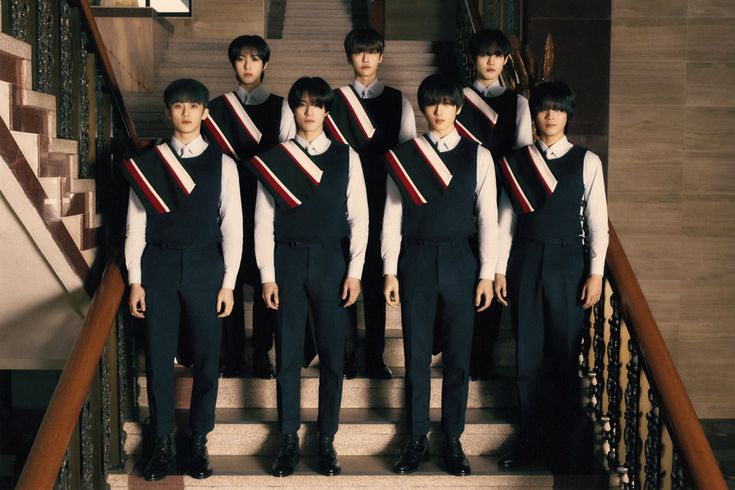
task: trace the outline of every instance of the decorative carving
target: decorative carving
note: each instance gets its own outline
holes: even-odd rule
[[[128,364],[129,358],[127,350],[128,348],[126,323],[123,314],[119,312],[116,317],[117,341],[118,389],[119,395],[118,412],[120,424],[128,418],[128,387],[129,375]],[[121,426],[120,431],[119,449],[121,457],[121,466],[125,463],[127,456],[125,452],[125,440],[127,435]]]
[[[88,52],[87,48],[88,36],[83,30],[80,34],[80,80],[79,131],[79,178],[94,178],[94,169],[89,160],[90,148],[90,137],[89,133],[90,121],[89,79],[87,73]]]
[[[88,394],[82,409],[79,423],[81,438],[81,455],[82,489],[87,489],[94,490],[94,461],[93,457],[94,453],[92,418],[90,410],[90,399]]]
[[[607,457],[609,467],[616,470],[619,465],[617,447],[619,439],[618,424],[620,417],[620,400],[621,390],[619,385],[620,369],[620,347],[621,321],[619,303],[617,297],[614,293],[611,297],[612,315],[609,321],[610,331],[607,352],[608,361],[606,386],[608,397],[608,409],[607,413],[608,421],[607,427],[603,436],[609,446]]]
[[[660,420],[658,399],[653,389],[649,389],[648,393],[648,397],[650,404],[650,410],[646,415],[648,432],[645,443],[645,449],[646,463],[644,467],[645,477],[645,481],[643,487],[646,490],[658,490],[661,486],[661,479],[662,475],[660,466],[661,462],[662,445],[661,438],[661,420]]]
[[[105,345],[100,361],[101,392],[102,418],[101,416],[103,445],[102,446],[103,462],[103,471],[106,478],[107,472],[111,466],[111,458],[110,454],[111,450],[112,430],[112,402],[110,373],[108,356],[109,352],[109,341]]]
[[[693,488],[690,484],[688,475],[684,466],[682,463],[678,450],[674,446],[673,451],[671,478],[672,481],[671,490],[688,490]]]
[[[60,469],[55,486],[55,490],[67,490],[71,489],[70,461],[71,459],[71,447],[67,447]]]
[[[56,59],[54,55],[54,34],[56,25],[51,0],[37,0],[37,27],[36,38],[37,42],[35,55],[37,59],[36,86],[38,90],[47,93],[51,93],[52,89],[52,75],[54,71]]]
[[[27,0],[12,0],[11,3],[12,35],[16,38],[26,42],[29,34],[28,28],[30,11],[30,2]]]
[[[102,156],[106,154],[105,149],[105,120],[104,116],[105,112],[103,109],[105,86],[104,79],[100,70],[96,68],[95,95],[95,126],[96,130],[95,139],[95,157],[96,155],[95,167],[97,168],[101,162]]]
[[[625,427],[623,436],[626,450],[625,463],[627,470],[627,479],[622,483],[622,488],[626,490],[633,490],[639,487],[639,479],[641,444],[639,424],[640,410],[640,369],[638,348],[634,340],[630,339],[627,344],[630,355],[630,361],[626,364],[627,374],[627,380],[625,392]]]
[[[601,301],[593,307],[593,313],[594,317],[592,346],[594,359],[594,363],[592,369],[594,376],[594,380],[589,387],[591,392],[590,399],[594,420],[599,420],[602,415],[602,404],[604,385],[604,358],[605,352],[604,329],[605,325],[604,314],[604,301]],[[604,297],[604,284],[603,286],[603,299]]]
[[[72,139],[72,115],[73,105],[72,101],[73,81],[72,44],[71,12],[68,0],[62,0],[60,4],[60,69],[58,115],[58,134],[60,138]]]

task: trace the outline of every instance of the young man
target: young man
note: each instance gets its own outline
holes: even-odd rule
[[[268,93],[262,83],[270,57],[270,48],[264,39],[256,35],[241,35],[229,44],[228,53],[238,84],[236,90],[213,99],[209,105],[209,117],[204,120],[204,132],[211,142],[239,163],[292,138],[296,132],[293,117],[287,103],[282,97]],[[254,287],[253,321],[253,361],[254,375],[259,378],[269,379],[274,377],[274,370],[268,353],[272,347],[275,324],[274,314],[266,309],[261,297],[260,284],[254,251],[253,227],[256,187],[256,180],[250,172],[239,166],[241,200],[243,205],[243,217],[244,243],[242,259],[235,290],[235,307],[232,315],[225,320],[224,333],[223,371],[226,376],[243,374],[245,348],[243,283],[247,283]]]
[[[318,470],[328,476],[339,474],[341,470],[332,442],[338,429],[343,377],[344,345],[348,324],[346,308],[354,304],[360,292],[360,279],[365,258],[368,228],[368,213],[365,186],[358,155],[347,145],[331,141],[324,135],[323,122],[332,105],[332,89],[323,79],[303,77],[296,81],[289,91],[288,102],[294,113],[297,129],[297,137],[249,160],[248,166],[259,179],[256,202],[255,225],[256,256],[262,282],[263,298],[267,307],[276,311],[276,368],[279,427],[283,435],[281,448],[272,468],[273,476],[286,476],[293,473],[299,460],[300,396],[300,379],[307,312],[310,307],[314,317],[314,328],[319,358]]]
[[[172,138],[141,156],[124,162],[123,173],[131,186],[128,207],[125,253],[130,289],[129,304],[132,315],[145,320],[147,389],[150,403],[150,421],[155,438],[153,454],[144,471],[145,480],[157,480],[165,477],[172,469],[176,459],[173,441],[175,385],[173,362],[179,336],[180,315],[193,365],[193,381],[189,427],[191,433],[192,455],[188,471],[193,478],[206,478],[212,474],[207,451],[207,434],[213,429],[218,382],[218,366],[222,320],[232,312],[234,287],[242,251],[242,218],[236,163],[216,147],[206,143],[200,135],[200,126],[207,113],[208,90],[197,80],[181,79],[171,83],[164,92],[164,100],[174,128]]]
[[[383,59],[384,41],[378,32],[370,28],[360,28],[350,32],[343,41],[348,62],[353,66],[355,80],[349,85],[335,90],[335,102],[327,121],[327,132],[332,139],[349,145],[359,153],[367,189],[370,217],[370,227],[363,280],[363,295],[365,316],[367,372],[368,376],[379,379],[390,379],[392,374],[383,357],[385,339],[385,306],[382,294],[380,240],[385,192],[386,174],[381,158],[386,151],[414,138],[416,134],[415,119],[412,106],[399,90],[385,85],[378,80],[378,70]],[[346,347],[345,362],[345,378],[354,378],[356,374],[354,353],[357,341],[357,316],[353,309],[352,326]]]
[[[541,453],[542,434],[553,442],[553,448],[566,447],[580,411],[579,403],[578,356],[584,321],[584,310],[596,304],[600,297],[608,237],[607,210],[601,161],[594,153],[570,143],[565,136],[567,125],[575,110],[575,94],[561,82],[549,82],[536,86],[531,99],[531,109],[539,139],[533,145],[517,150],[499,163],[503,184],[499,215],[499,256],[495,279],[495,295],[504,306],[510,304],[512,322],[517,333],[517,383],[520,403],[521,427],[517,447],[498,461],[505,467],[522,467]],[[550,457],[561,453],[557,449],[549,450]],[[589,243],[589,256],[585,251],[585,242]]]
[[[446,329],[443,353],[444,371],[442,387],[442,429],[446,437],[444,456],[448,472],[457,475],[468,475],[472,471],[459,442],[464,426],[468,390],[469,366],[474,310],[484,311],[493,298],[493,281],[497,244],[497,214],[494,166],[490,152],[476,143],[460,137],[454,126],[455,117],[462,107],[462,87],[453,80],[439,75],[431,75],[422,82],[418,91],[418,102],[428,122],[430,132],[387,153],[387,168],[392,178],[388,180],[383,228],[382,249],[385,279],[384,295],[389,306],[401,308],[406,371],[406,393],[410,439],[394,467],[395,473],[403,474],[415,471],[421,462],[428,459],[429,404],[431,376],[432,333],[437,313]],[[479,265],[471,246],[470,240],[477,233],[479,240]]]
[[[481,144],[490,150],[496,163],[514,149],[532,144],[531,118],[527,99],[513,90],[509,90],[501,85],[500,80],[503,70],[510,58],[510,43],[507,36],[501,30],[491,29],[484,29],[474,33],[470,41],[469,49],[476,73],[473,85],[464,89],[464,106],[462,112],[458,115],[456,125],[462,135]],[[496,302],[486,312],[476,315],[474,333],[470,375],[472,380],[485,379],[494,374],[494,364],[492,354],[493,347],[499,333],[502,309]]]

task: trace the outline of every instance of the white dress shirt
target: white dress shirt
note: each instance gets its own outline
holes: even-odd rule
[[[222,166],[221,189],[219,203],[220,229],[223,237],[222,244],[225,272],[222,284],[223,288],[234,289],[242,253],[243,239],[241,199],[239,189],[238,173],[235,162],[228,155],[222,155]],[[129,284],[141,283],[141,260],[146,244],[146,229],[147,215],[144,206],[131,188],[129,195],[126,230],[125,252],[126,264],[128,272]],[[172,137],[170,141],[175,153],[184,159],[199,156],[204,152],[208,145],[200,135],[185,145]]]
[[[278,141],[283,142],[292,139],[296,133],[296,127],[293,114],[285,97],[282,104]],[[244,105],[259,105],[265,102],[271,94],[265,90],[264,86],[261,84],[249,92],[239,84],[235,92]]]
[[[486,148],[479,145],[476,164],[477,172],[477,181],[474,194],[478,231],[480,263],[479,278],[494,280],[495,265],[497,256],[498,235],[495,170],[491,154]],[[392,178],[387,178],[387,194],[383,220],[383,228],[381,238],[381,251],[384,264],[384,274],[397,275],[397,270],[402,238],[403,203],[400,192]],[[459,144],[462,136],[455,130],[441,138],[432,132],[427,133],[429,138],[436,146],[439,153],[446,152],[452,150]]]
[[[414,115],[413,108],[405,96],[401,94],[402,103],[400,129],[397,143],[401,144],[416,137],[416,120]],[[385,88],[383,83],[376,79],[366,86],[356,80],[352,80],[351,84],[360,97],[366,99],[376,98],[382,94]]]
[[[349,277],[361,279],[364,262],[368,235],[368,210],[367,197],[364,178],[358,154],[349,147],[349,159],[348,182],[346,193],[346,201],[347,219],[350,230],[350,257],[347,274]],[[261,283],[275,282],[275,269],[274,258],[275,244],[274,223],[276,207],[273,197],[259,181],[256,195],[255,216],[255,254],[261,278]],[[323,133],[309,143],[298,134],[294,140],[304,148],[309,155],[319,155],[327,151],[331,144],[331,140]]]
[[[519,93],[517,97],[516,124],[515,142],[513,148],[515,149],[529,145],[533,143],[532,128],[532,123],[528,100]],[[483,85],[478,79],[473,83],[473,87],[486,97],[496,97],[501,95],[506,91],[505,87],[501,85],[499,79],[488,86]]]
[[[600,157],[588,150],[584,156],[583,171],[584,194],[583,198],[586,204],[584,211],[589,236],[590,250],[590,274],[603,275],[604,269],[606,252],[609,240],[607,206],[605,192],[603,171]],[[505,191],[502,189],[499,206],[499,254],[496,272],[505,275],[515,230],[517,216]],[[539,140],[541,151],[545,153],[547,159],[552,160],[564,156],[573,146],[565,136],[554,144],[549,147]]]

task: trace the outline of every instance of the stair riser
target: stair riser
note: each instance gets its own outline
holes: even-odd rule
[[[327,67],[336,64],[343,64],[349,68],[346,57],[344,53],[325,53],[321,56],[308,53],[300,53],[289,51],[276,52],[271,51],[270,61],[266,71],[267,75],[272,69],[290,69],[295,64]],[[220,69],[224,66],[231,71],[229,60],[226,53],[213,51],[187,53],[183,52],[170,51],[164,56],[163,67],[168,63],[174,63],[178,64],[187,63],[191,66],[200,69]],[[381,70],[391,67],[422,67],[435,64],[436,56],[432,53],[421,53],[404,60],[409,56],[397,57],[386,54],[381,65]]]

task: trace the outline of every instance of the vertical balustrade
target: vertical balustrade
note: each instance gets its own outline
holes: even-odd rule
[[[624,436],[626,477],[623,481],[622,488],[626,490],[633,490],[639,488],[640,456],[641,452],[640,419],[639,403],[640,399],[640,369],[638,348],[634,340],[630,338],[628,345],[630,359],[626,365],[627,375],[625,391],[625,413],[624,417],[625,423]]]
[[[661,459],[662,453],[661,430],[661,423],[659,413],[658,401],[653,389],[648,389],[648,397],[650,408],[646,415],[647,425],[647,435],[645,443],[645,456],[646,462],[644,468],[645,478],[643,488],[646,490],[658,490],[661,486]]]
[[[612,470],[616,470],[619,466],[618,454],[620,409],[620,350],[621,322],[618,298],[613,294],[610,299],[610,305],[612,309],[612,314],[609,320],[609,338],[607,348],[607,373],[606,388],[608,403],[605,419],[605,430],[603,435],[607,449],[607,465]]]

